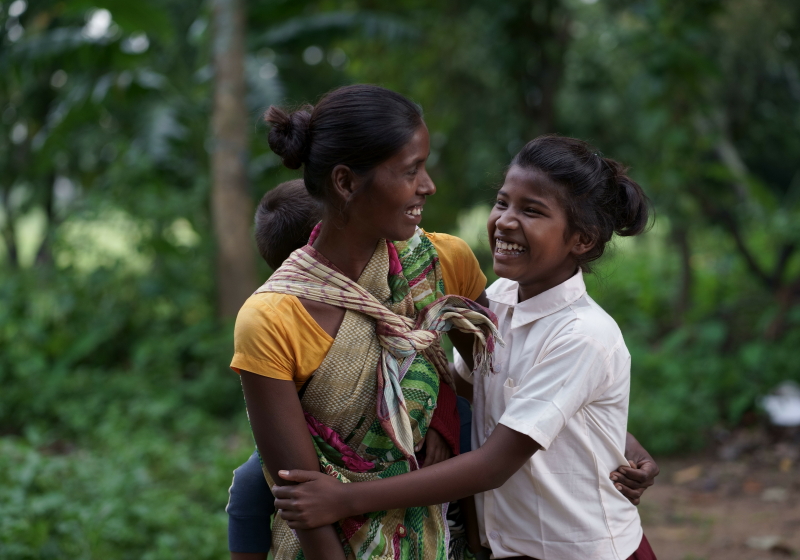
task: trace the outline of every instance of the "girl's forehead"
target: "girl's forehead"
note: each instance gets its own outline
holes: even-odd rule
[[[547,174],[535,168],[525,168],[515,165],[510,168],[506,174],[503,185],[500,190],[506,195],[516,197],[536,196],[538,198],[545,198],[549,200],[559,200],[561,187],[550,179]]]

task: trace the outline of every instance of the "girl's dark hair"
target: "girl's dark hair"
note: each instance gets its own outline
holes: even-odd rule
[[[594,247],[578,258],[578,264],[586,272],[591,272],[589,264],[602,256],[606,245],[614,233],[623,236],[633,236],[645,232],[649,217],[649,200],[640,186],[627,175],[628,168],[616,161],[605,157],[581,140],[553,135],[545,135],[528,142],[512,160],[511,165],[527,169],[535,169],[545,174],[557,187],[556,195],[566,210],[569,228],[567,235],[578,230],[595,243]]]
[[[322,209],[319,201],[310,197],[301,178],[280,184],[265,194],[257,207],[255,215],[255,239],[260,254],[273,270],[277,269],[289,256],[295,250],[307,244],[314,226],[321,220]]]
[[[323,96],[315,107],[305,106],[296,111],[289,113],[275,106],[269,108],[264,118],[272,126],[268,138],[270,147],[290,170],[303,166],[305,185],[311,195],[322,200],[329,194],[331,170],[337,165],[343,164],[359,175],[363,175],[398,152],[410,139],[414,132],[423,122],[421,109],[405,97],[395,92],[374,85],[353,85],[339,88]]]

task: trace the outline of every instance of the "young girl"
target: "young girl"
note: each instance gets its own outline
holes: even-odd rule
[[[607,473],[627,463],[624,456],[630,377],[630,357],[616,323],[587,294],[582,275],[602,253],[614,233],[627,237],[644,232],[648,219],[647,197],[619,163],[601,156],[579,140],[545,135],[530,142],[513,158],[487,224],[496,273],[502,277],[486,291],[506,346],[496,351],[493,374],[471,377],[462,364],[458,371],[474,382],[473,444],[479,449],[428,468],[384,480],[345,485],[315,471],[281,471],[282,478],[307,484],[272,489],[282,516],[292,528],[314,527],[375,510],[445,502],[476,493],[483,545],[490,547],[494,558],[583,559],[610,560],[655,558],[643,535],[637,509],[617,489]]]

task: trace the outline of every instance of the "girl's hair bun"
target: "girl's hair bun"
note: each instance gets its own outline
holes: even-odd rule
[[[630,178],[627,174],[628,169],[620,163],[610,158],[602,158],[604,163],[611,172],[609,180],[612,184],[612,189],[616,191],[616,199],[611,207],[614,220],[614,232],[621,236],[633,236],[641,234],[647,229],[649,217],[649,200],[640,185]]]
[[[296,111],[288,113],[276,106],[270,106],[263,119],[273,126],[268,135],[268,142],[270,147],[281,159],[284,165],[290,169],[298,169],[307,159],[310,146],[310,125],[312,106],[306,106]]]

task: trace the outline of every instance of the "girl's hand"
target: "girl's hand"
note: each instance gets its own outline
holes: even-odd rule
[[[415,451],[419,451],[425,446],[425,460],[422,467],[426,467],[443,461],[452,457],[452,452],[449,445],[443,437],[434,428],[429,428],[424,439],[418,445]]]
[[[275,507],[291,529],[311,529],[331,524],[349,516],[346,510],[347,500],[347,485],[343,484],[333,477],[319,472],[299,470],[279,471],[279,475],[282,479],[300,483],[296,485],[286,486],[273,486],[272,491],[275,497]]]
[[[650,455],[631,433],[627,433],[625,454],[630,466],[621,466],[615,471],[611,473],[610,477],[614,482],[616,488],[635,505],[639,504],[642,495],[647,488],[653,485],[660,471],[658,466]]]
[[[629,466],[622,466],[612,473],[610,477],[614,482],[617,489],[635,505],[639,505],[641,497],[645,490],[654,484],[654,479],[659,473],[659,469],[655,462],[651,460],[647,461],[643,461],[638,464],[629,459]]]

